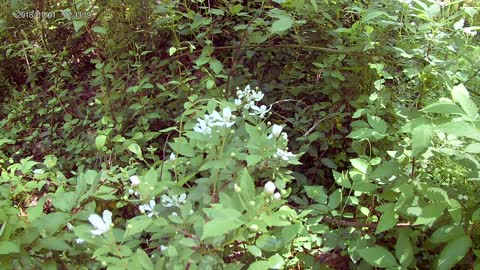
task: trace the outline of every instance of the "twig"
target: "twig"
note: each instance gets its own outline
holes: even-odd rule
[[[303,135],[304,137],[309,135],[316,127],[317,125],[321,123],[321,122],[334,116],[335,115],[330,115],[328,116],[323,118],[316,121],[310,129]]]
[[[339,220],[334,219],[329,217],[325,217],[321,220],[329,224],[331,224],[344,227],[367,227],[373,229],[375,229],[378,225],[378,223],[362,223],[353,221]],[[396,227],[408,227],[413,226],[408,222],[404,223],[400,223],[396,224]]]

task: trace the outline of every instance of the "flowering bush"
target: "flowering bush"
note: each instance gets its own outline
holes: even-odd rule
[[[243,91],[238,90],[236,100],[232,102],[210,99],[198,100],[194,95],[184,106],[186,110],[180,118],[178,126],[163,131],[176,131],[178,135],[169,145],[171,149],[170,157],[143,173],[132,174],[125,183],[122,207],[131,209],[129,218],[116,214],[115,209],[104,209],[102,217],[92,212],[88,216],[89,224],[83,220],[91,208],[89,203],[68,226],[68,231],[73,231],[77,250],[70,255],[82,253],[110,269],[125,269],[138,264],[147,269],[183,269],[210,269],[224,265],[237,270],[248,264],[251,269],[282,269],[286,262],[280,254],[290,251],[292,241],[303,228],[297,221],[297,212],[284,204],[289,192],[287,185],[293,179],[290,171],[285,168],[288,164],[298,164],[298,156],[287,150],[288,137],[282,126],[263,121],[272,107],[255,104],[261,101],[263,93],[257,89],[252,91],[248,85]]]

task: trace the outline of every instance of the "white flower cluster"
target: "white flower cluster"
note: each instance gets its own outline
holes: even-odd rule
[[[257,91],[251,89],[248,84],[242,92],[237,86],[237,99],[234,100],[235,105],[239,107],[243,105],[244,108],[248,110],[253,110],[248,114],[253,115],[258,115],[262,118],[264,118],[266,113],[270,111],[271,106],[268,107],[264,105],[258,106],[254,103],[264,98],[264,94],[256,88]]]
[[[235,117],[232,113],[230,107],[225,107],[222,112],[222,115],[219,114],[219,112],[215,111],[209,115],[205,113],[204,119],[197,119],[198,123],[193,127],[194,131],[205,134],[211,134],[212,128],[212,127],[217,126],[223,126],[228,128],[234,125],[234,121],[231,120],[235,119]]]
[[[188,194],[184,193],[177,196],[175,195],[170,196],[166,195],[162,195],[161,200],[162,203],[164,207],[168,208],[173,207],[180,207],[181,204],[185,203],[187,195]]]
[[[99,215],[95,214],[90,215],[88,219],[91,224],[95,227],[95,230],[91,230],[91,233],[95,235],[100,235],[105,233],[109,231],[114,226],[112,222],[112,214],[109,210],[104,210],[101,218]]]
[[[151,212],[147,214],[149,216],[147,217],[152,217],[154,215],[158,215],[158,212],[155,211],[154,208],[156,205],[156,203],[154,199],[150,200],[149,204],[140,205],[139,207],[140,213]]]

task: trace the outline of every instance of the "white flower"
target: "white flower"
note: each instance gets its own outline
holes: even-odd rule
[[[275,184],[273,182],[269,181],[264,185],[264,192],[267,194],[272,195],[274,192],[276,188]]]
[[[230,121],[231,117],[232,117],[232,113],[230,108],[229,107],[225,107],[222,112],[223,118],[226,121]]]
[[[75,228],[74,227],[71,223],[67,223],[67,225],[66,225],[68,230],[71,231]]]
[[[174,206],[178,207],[183,203],[186,201],[186,193],[184,193],[177,196],[173,195],[173,196],[162,195],[161,200],[161,201],[164,206],[165,207],[169,208]]]
[[[103,220],[99,215],[95,214],[90,215],[88,219],[91,224],[97,229],[95,230],[91,230],[91,233],[95,235],[100,235],[107,232],[113,227],[112,218],[112,214],[109,210],[104,210],[103,213]]]
[[[204,134],[211,134],[211,127],[208,126],[206,121],[202,119],[197,119],[198,123],[193,127],[194,131]]]
[[[34,172],[32,173],[37,174],[43,174],[46,172],[42,169],[36,169],[32,171]]]
[[[85,242],[86,241],[80,238],[76,238],[78,239],[75,239],[75,241],[77,244],[81,244]]]
[[[272,137],[278,138],[280,135],[282,131],[283,127],[279,125],[274,124],[272,128],[272,131],[271,136],[274,136]]]
[[[157,212],[153,210],[156,204],[155,200],[151,199],[153,200],[150,200],[149,204],[140,205],[139,208],[139,209],[141,213],[145,213],[146,211],[151,212],[148,215],[148,217],[152,217],[155,213],[156,216]]]
[[[262,99],[263,99],[264,95],[261,91],[255,92],[254,90],[252,93],[252,99],[258,102],[259,101]]]
[[[170,155],[169,159],[172,161],[174,161],[176,158],[175,152],[174,154],[173,151]]]
[[[138,176],[136,175],[134,175],[129,178],[131,182],[132,187],[133,186],[136,186],[140,184],[140,180]]]
[[[265,115],[269,110],[270,112],[271,106],[268,108],[264,105],[262,105],[259,107],[255,105],[251,106],[251,109],[255,111],[255,112],[249,114],[251,115],[260,115],[260,118],[264,118]]]
[[[240,99],[236,99],[235,98],[234,103],[236,106],[241,106],[242,102]]]
[[[466,195],[460,194],[459,196],[458,194],[458,199],[461,200],[468,200],[468,196]]]
[[[168,247],[163,245],[160,245],[160,249],[162,252],[166,250]]]
[[[463,27],[463,32],[468,35],[474,36],[478,33],[472,29],[474,28],[468,27],[464,28]]]
[[[281,198],[281,194],[279,192],[275,192],[273,195],[273,198],[276,200],[280,200]]]
[[[296,155],[290,152],[285,151],[281,149],[277,149],[277,150],[276,154],[284,160],[287,161],[292,157],[296,157],[294,156]]]
[[[178,213],[176,212],[172,212],[171,215],[174,216],[178,216]]]
[[[286,140],[288,140],[288,136],[286,132],[282,132],[281,134],[283,139]]]

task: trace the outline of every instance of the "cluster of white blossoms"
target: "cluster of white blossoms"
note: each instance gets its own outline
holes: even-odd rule
[[[254,103],[259,101],[264,98],[264,94],[256,87],[256,91],[251,89],[248,84],[242,92],[237,86],[237,99],[234,100],[234,102],[237,107],[244,106],[242,107],[248,110],[251,110],[250,115],[258,115],[262,118],[264,118],[266,113],[270,111],[271,106],[268,107],[264,105],[258,106]]]
[[[205,134],[211,134],[212,128],[216,126],[225,127],[229,128],[234,125],[234,121],[231,121],[236,118],[234,114],[233,116],[230,107],[225,107],[222,112],[221,116],[219,112],[213,111],[210,115],[206,113],[203,119],[200,118],[196,120],[199,122],[193,127],[194,131]]]
[[[162,203],[164,207],[168,208],[173,207],[180,207],[180,205],[186,202],[187,195],[188,194],[184,193],[177,196],[175,195],[170,196],[166,195],[162,195],[161,200]]]
[[[275,192],[276,188],[275,184],[273,182],[269,181],[264,185],[264,193],[271,196],[273,195],[273,198],[277,200],[281,199],[281,194],[279,192]]]
[[[154,199],[150,200],[149,204],[144,204],[139,206],[139,209],[142,214],[146,212],[151,212],[147,214],[148,217],[152,217],[154,215],[158,215],[158,212],[155,211],[154,208],[156,205],[156,203]]]

